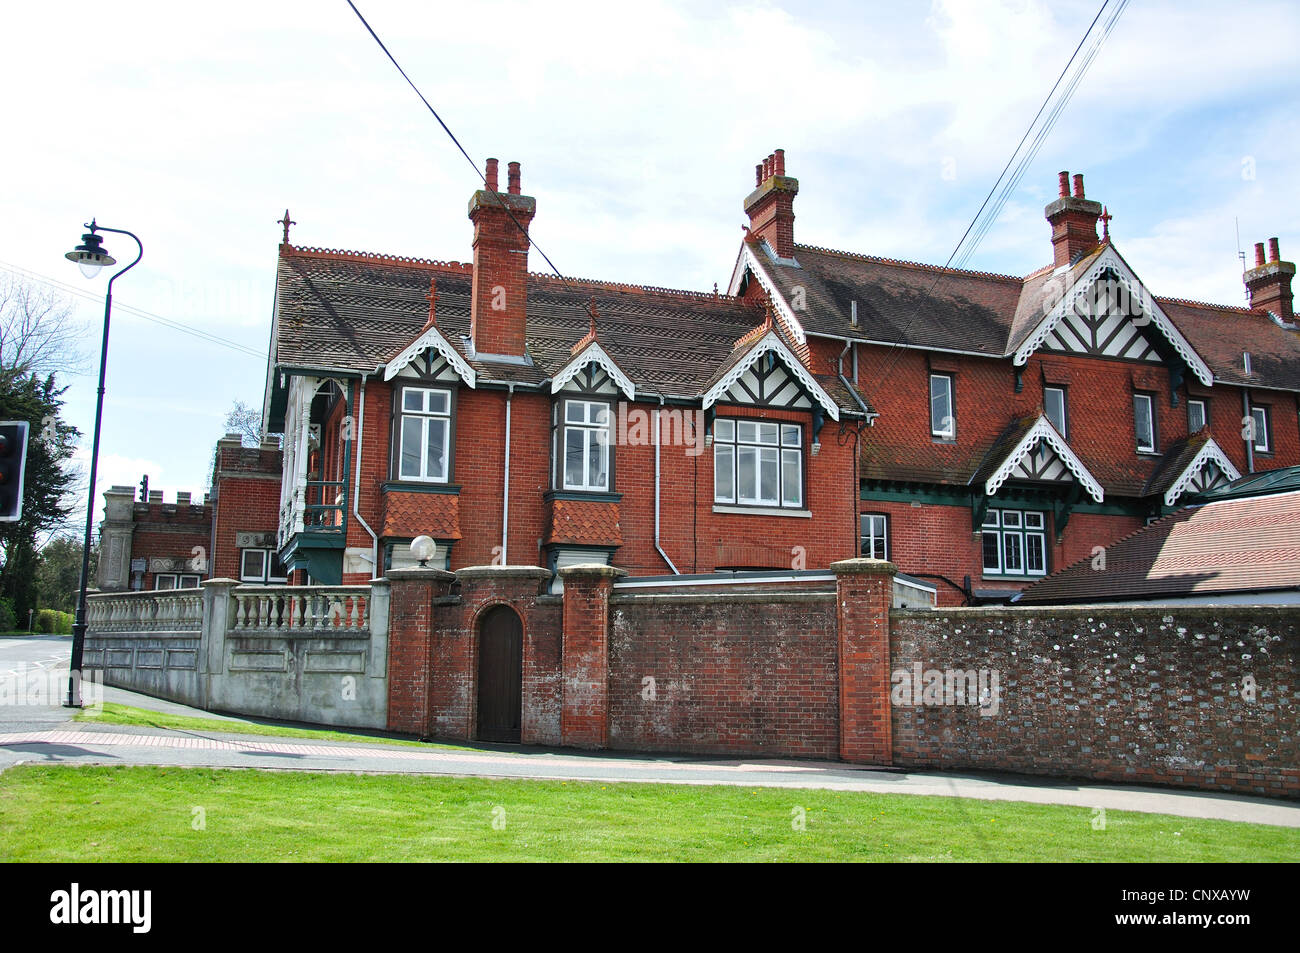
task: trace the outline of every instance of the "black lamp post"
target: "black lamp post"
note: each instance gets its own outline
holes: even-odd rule
[[[88,233],[82,235],[82,243],[66,254],[66,258],[76,263],[87,278],[94,278],[102,268],[116,264],[116,260],[107,253],[97,232],[106,232],[125,235],[134,240],[138,247],[138,254],[132,262],[109,279],[105,303],[97,400],[89,478],[87,511],[79,594],[74,624],[69,684],[63,707],[81,707],[80,683],[85,638],[89,563],[95,508],[95,492],[110,324],[113,282],[135,266],[142,257],[143,248],[139,238],[129,231],[100,226],[92,219]]]

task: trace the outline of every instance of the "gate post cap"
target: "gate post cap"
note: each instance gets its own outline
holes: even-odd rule
[[[897,566],[893,562],[871,558],[852,558],[831,563],[830,570],[838,575],[847,574],[884,574],[893,575],[897,573]]]

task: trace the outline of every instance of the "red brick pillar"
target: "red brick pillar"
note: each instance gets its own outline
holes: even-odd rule
[[[560,568],[559,573],[563,582],[562,647],[562,674],[561,743],[569,747],[604,748],[608,740],[608,604],[615,578],[628,574],[623,570],[600,564],[584,564]]]
[[[892,762],[892,734],[891,729],[889,616],[896,565],[888,561],[860,558],[834,562],[830,567],[837,577],[837,616],[839,659],[840,757],[846,761],[886,765]]]
[[[428,733],[430,676],[432,665],[433,600],[447,594],[455,577],[453,573],[431,568],[390,570],[386,575],[391,585],[388,620],[388,703],[387,724],[390,731],[421,735]]]

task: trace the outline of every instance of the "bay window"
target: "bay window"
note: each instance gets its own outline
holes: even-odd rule
[[[714,421],[715,502],[798,509],[803,507],[802,476],[802,427],[796,424],[774,423],[735,419],[719,418]]]
[[[445,389],[406,387],[401,390],[401,413],[398,430],[399,456],[397,480],[445,483],[449,480],[451,442],[451,392]]]
[[[604,401],[564,400],[562,404],[562,423],[560,427],[560,445],[558,487],[564,490],[609,492],[611,488],[610,475],[610,405]]]

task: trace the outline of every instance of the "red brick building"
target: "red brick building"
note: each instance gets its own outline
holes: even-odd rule
[[[282,462],[277,440],[272,439],[255,448],[244,448],[238,434],[229,434],[217,443],[211,492],[198,501],[189,492],[177,491],[173,502],[166,502],[162,491],[148,489],[147,478],[142,483],[138,502],[135,487],[114,486],[105,492],[105,517],[100,527],[101,554],[95,584],[102,591],[194,588],[205,578],[233,578],[250,583],[284,583],[287,575],[276,554],[276,531]]]
[[[911,575],[940,579],[940,603],[998,601],[1183,504],[1190,495],[1250,472],[1300,463],[1300,335],[1293,320],[1291,282],[1296,266],[1280,260],[1276,239],[1256,247],[1256,266],[1245,275],[1250,309],[1151,296],[1110,238],[1103,206],[1084,197],[1083,176],[1061,173],[1059,198],[1046,207],[1054,261],[1025,278],[947,269],[794,243],[792,203],[798,184],[759,166],[759,188],[746,204],[756,226],[737,263],[731,289],[739,294],[757,280],[787,323],[816,344],[837,342],[849,352],[844,363],[879,415],[861,443],[860,478],[862,553],[890,559]],[[781,213],[764,219],[753,205],[767,191],[782,194]]]
[[[740,569],[816,569],[857,552],[892,559],[904,572],[938,580],[943,603],[997,600],[1142,526],[1194,494],[1248,472],[1300,463],[1300,339],[1292,319],[1292,265],[1260,247],[1247,279],[1251,309],[1151,296],[1109,236],[1109,215],[1063,172],[1059,198],[1046,208],[1054,261],[1025,278],[947,269],[798,244],[792,207],[799,188],[779,149],[756,168],[756,187],[743,204],[751,222],[725,295],[541,276],[527,272],[527,229],[537,209],[511,163],[507,191],[498,191],[495,159],[487,165],[488,188],[471,196],[472,264],[304,248],[282,243],[263,422],[286,437],[276,545],[287,567],[319,582],[360,581],[410,561],[406,543],[419,534],[438,541],[434,565],[611,563],[641,575]]]
[[[559,566],[596,560],[646,575],[737,569],[812,569],[856,552],[858,533],[853,469],[857,439],[872,415],[864,397],[842,373],[841,347],[831,340],[812,341],[772,312],[757,286],[730,296],[529,274],[527,230],[537,203],[521,193],[518,164],[511,163],[507,192],[497,191],[497,160],[488,160],[488,187],[470,197],[473,264],[280,246],[265,428],[285,433],[279,545],[285,564],[319,583],[358,582],[410,562],[408,542],[425,534],[439,544],[433,565],[449,568],[494,564]]]

